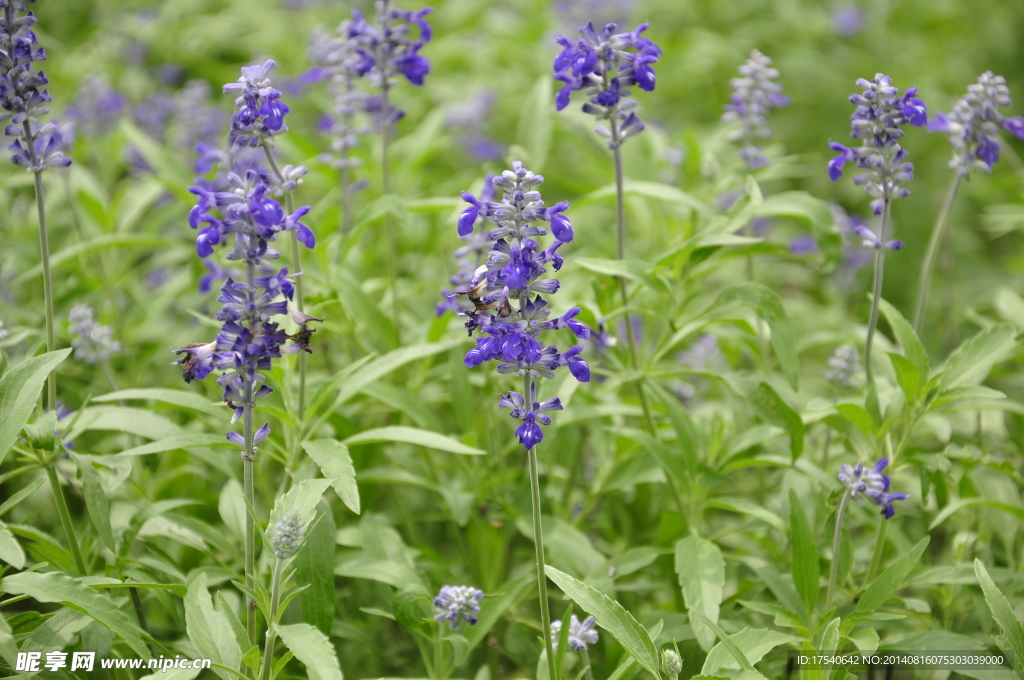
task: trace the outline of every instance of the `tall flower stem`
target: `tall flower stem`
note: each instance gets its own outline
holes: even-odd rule
[[[531,490],[532,510],[538,591],[540,602],[542,636],[545,642],[546,659],[548,668],[549,678],[553,680],[557,679],[555,664],[555,657],[550,633],[551,625],[545,569],[545,555],[542,526],[541,494],[539,480],[539,469],[537,452],[535,446],[528,450],[528,462]],[[532,389],[530,375],[525,375],[523,381],[524,396],[527,400],[531,399]],[[530,403],[529,408],[534,407]]]
[[[838,577],[839,562],[841,549],[841,544],[842,528],[846,509],[850,496],[849,492],[845,491],[842,498],[837,512],[835,529],[832,550],[832,559],[829,580],[827,590],[825,609],[826,612],[831,609]]]
[[[292,231],[290,242],[292,262],[296,273],[295,286],[295,300],[298,308],[304,311],[304,287],[303,282],[301,253],[296,232]],[[298,373],[299,383],[297,399],[297,417],[300,427],[304,424],[305,416],[306,368],[306,357],[304,352],[298,352]],[[283,184],[285,179],[274,158],[269,147],[264,142],[263,146],[268,163],[275,174]],[[294,213],[294,199],[291,191],[285,191],[285,206],[289,215]],[[290,455],[289,462],[289,467],[294,466],[294,459],[301,444],[296,437],[296,442]]]
[[[585,668],[585,680],[594,680],[593,672],[588,650],[586,646],[580,652]]]
[[[864,366],[869,389],[874,388],[874,374],[871,358],[874,336],[876,331],[881,299],[884,273],[884,263],[886,248],[882,246],[875,249],[874,268],[874,282],[872,304],[865,346],[865,355]],[[885,197],[882,223],[880,229],[879,240],[882,245],[886,242],[890,220],[891,204],[891,198],[887,195]]]
[[[82,576],[87,575],[86,567],[77,539],[63,492],[56,473],[55,465],[51,462],[45,466],[51,488],[57,507],[59,517],[77,569]]]
[[[941,243],[946,232],[951,210],[957,196],[963,175],[956,172],[932,231],[921,269],[918,286],[918,293],[914,309],[913,324],[915,330],[919,335],[921,333],[929,294],[929,290],[932,271],[937,261]]]
[[[244,450],[242,455],[243,463],[243,487],[247,507],[246,516],[244,566],[246,587],[252,592],[255,587],[255,547],[256,537],[253,513],[255,512],[253,466],[255,454],[253,419],[254,402],[252,381],[246,375],[244,384],[243,424]],[[246,593],[246,628],[250,646],[256,645],[257,633],[257,620],[254,600]],[[247,277],[248,289],[246,294],[251,304],[255,304],[255,266],[250,260],[247,264]],[[250,328],[256,324],[251,319],[248,323]],[[250,249],[255,244],[250,243]]]
[[[45,206],[45,197],[42,179],[42,170],[35,170],[34,175],[35,194],[39,226],[39,235],[43,280],[46,349],[49,353],[55,350],[54,313],[48,230]],[[47,379],[47,399],[46,408],[55,411],[57,400],[56,370],[51,370]],[[35,148],[35,137],[32,133],[28,119],[23,124],[24,133],[28,142],[27,146],[33,167],[38,167],[38,160]]]
[[[386,209],[384,217],[387,246],[388,269],[391,282],[392,319],[394,324],[399,346],[401,346],[400,301],[398,289],[398,275],[397,252],[395,239],[393,219],[390,209]],[[389,135],[390,131],[389,112],[389,90],[387,79],[383,77],[381,87],[380,142],[382,194],[387,197],[390,193],[389,158]]]
[[[283,560],[279,558],[275,561],[271,593],[271,609],[269,614],[265,648],[261,670],[261,680],[270,680],[272,667],[273,650],[276,639],[276,622],[279,608]]]

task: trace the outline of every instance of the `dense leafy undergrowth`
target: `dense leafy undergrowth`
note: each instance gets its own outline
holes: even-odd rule
[[[886,669],[800,663],[797,655],[920,652],[1004,655],[1002,667],[903,669],[885,677],[1024,678],[1023,412],[1020,331],[1024,328],[1022,106],[1021,45],[1022,8],[1008,2],[572,1],[440,0],[431,12],[392,11],[384,41],[377,7],[323,1],[41,0],[27,7],[5,2],[0,91],[16,164],[3,171],[0,291],[0,673],[18,677],[425,678],[863,678]],[[210,669],[100,669],[100,659],[210,659]],[[71,668],[76,652],[94,653],[96,669]]]

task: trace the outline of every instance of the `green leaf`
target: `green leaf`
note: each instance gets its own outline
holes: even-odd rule
[[[448,452],[466,455],[485,455],[487,451],[477,448],[468,446],[458,441],[434,432],[406,426],[387,426],[365,431],[347,438],[342,443],[350,446],[360,444],[387,442],[397,442],[413,444]]]
[[[677,542],[675,549],[675,568],[687,608],[692,611],[696,611],[713,623],[717,623],[725,581],[725,564],[720,550],[716,544],[700,536],[692,535]],[[715,635],[712,629],[704,624],[704,617],[691,622],[696,639],[703,650],[708,651],[714,646]]]
[[[313,626],[326,635],[330,635],[337,601],[334,578],[335,526],[330,507],[322,498],[311,530],[307,530],[307,538],[295,556],[296,582],[309,586],[299,593],[303,621]]]
[[[315,461],[324,477],[331,480],[332,486],[345,505],[356,514],[360,514],[360,498],[356,479],[356,475],[347,446],[333,439],[319,439],[303,442],[303,448],[310,457]]]
[[[979,559],[975,559],[974,564],[979,583],[982,588],[985,598],[993,617],[1002,630],[1009,645],[1014,654],[1014,666],[1019,676],[1024,678],[1024,627],[1005,596],[996,585],[989,575],[987,569]]]
[[[49,372],[67,358],[72,350],[68,348],[31,358],[10,369],[0,377],[0,464],[17,439],[21,430],[35,409],[41,390]]]
[[[800,457],[803,451],[806,429],[799,414],[783,400],[769,384],[761,382],[755,391],[749,395],[750,403],[761,417],[786,429],[790,437],[790,447],[794,463]]]
[[[888,353],[899,385],[904,394],[909,402],[913,403],[919,396],[923,381],[918,369],[914,362],[902,355],[895,353]]]
[[[809,619],[816,606],[820,590],[820,564],[818,552],[813,533],[795,491],[791,489],[789,494],[790,504],[790,523],[792,554],[792,572],[796,588],[806,607],[805,611]]]
[[[633,196],[657,200],[695,211],[704,215],[710,215],[714,212],[704,203],[695,197],[671,185],[655,182],[626,180],[623,189],[625,197]],[[580,204],[601,200],[612,200],[616,198],[616,184],[609,184],[583,197]]]
[[[906,319],[897,309],[884,299],[880,299],[880,308],[882,313],[886,318],[898,344],[902,348],[904,356],[915,365],[923,382],[926,382],[929,375],[929,362],[927,353],[912,325]]]
[[[702,675],[714,675],[720,671],[729,669],[738,670],[744,666],[735,652],[739,652],[749,665],[757,663],[770,651],[780,645],[800,642],[800,638],[772,630],[745,628],[739,632],[722,639],[709,653],[701,670]],[[734,646],[736,650],[731,650],[729,646]]]
[[[290,625],[277,626],[277,631],[279,636],[298,661],[305,665],[305,670],[310,680],[344,680],[335,650],[327,636],[317,629],[304,622]]]
[[[524,100],[516,134],[516,143],[526,151],[526,158],[522,161],[534,172],[541,172],[545,165],[549,151],[552,146],[553,120],[554,110],[551,77],[540,76]]]
[[[520,595],[525,588],[535,582],[535,576],[527,575],[506,583],[494,594],[489,593],[485,605],[481,607],[481,611],[476,624],[465,631],[470,650],[478,646],[510,607],[517,601]]]
[[[835,406],[838,413],[845,419],[854,425],[868,437],[872,437],[874,432],[875,422],[871,415],[863,406],[853,403],[840,403]]]
[[[61,572],[40,573],[36,572],[22,572],[0,580],[0,591],[15,595],[22,594],[27,595],[41,603],[58,603],[89,616],[123,639],[138,657],[147,659],[151,656],[144,641],[142,632],[110,599],[77,580]]]
[[[387,584],[399,589],[403,589],[410,585],[422,583],[422,578],[418,573],[407,567],[389,560],[373,557],[359,557],[339,564],[334,570],[335,575],[347,578],[357,578],[371,580]]]
[[[0,521],[0,559],[19,570],[24,569],[25,559],[25,555],[23,549],[4,523]]]
[[[242,651],[225,614],[215,609],[207,587],[207,574],[202,571],[196,571],[188,582],[188,592],[184,599],[184,604],[187,635],[202,657],[211,659],[214,664],[220,664],[229,668],[238,668],[242,658]],[[213,669],[223,680],[233,680],[232,676],[225,670]]]
[[[858,601],[851,618],[865,618],[878,610],[900,585],[917,564],[929,543],[930,537],[926,536],[912,548],[901,556],[871,583]]]
[[[272,527],[282,519],[287,513],[296,512],[301,518],[303,523],[307,525],[313,520],[316,508],[323,494],[331,484],[331,480],[325,479],[310,479],[299,482],[277,500],[272,510],[268,525]],[[268,540],[268,549],[270,548]]]
[[[666,282],[651,271],[651,267],[645,263],[634,260],[618,260],[581,257],[574,260],[575,264],[590,271],[605,275],[624,278],[646,287],[660,292],[667,293],[671,290]]]
[[[646,630],[618,603],[597,590],[550,566],[546,566],[546,575],[582,609],[596,618],[599,626],[609,632],[636,660],[639,664],[656,678],[660,678],[660,660],[658,651]]]
[[[40,488],[44,483],[43,478],[37,478],[16,492],[12,495],[0,505],[0,518],[4,515],[24,499]]]
[[[95,251],[119,248],[146,248],[150,250],[176,248],[180,243],[166,238],[147,234],[124,233],[94,235],[84,242],[78,242],[51,255],[50,260],[51,271],[54,272],[70,262],[77,262],[79,257]],[[42,275],[42,264],[31,267],[13,280],[10,285],[19,286],[24,285]]]
[[[109,503],[103,488],[101,479],[89,457],[72,452],[71,456],[77,465],[87,510],[93,525],[104,544],[107,548],[116,553],[117,549],[110,522],[110,516]]]
[[[342,381],[333,402],[307,431],[315,433],[334,411],[357,394],[366,386],[380,379],[392,371],[407,363],[432,356],[464,344],[460,339],[442,342],[419,344],[400,348],[381,356],[366,364]]]
[[[192,447],[223,446],[233,446],[224,436],[201,434],[180,434],[128,449],[115,455],[119,457],[131,457],[176,450],[186,450]]]
[[[108,430],[124,432],[152,440],[159,440],[184,435],[182,428],[166,418],[147,409],[116,406],[96,406],[83,409],[77,413],[77,417],[70,431],[64,437],[73,440],[85,431]]]
[[[730,511],[747,515],[763,521],[781,532],[785,532],[788,528],[786,523],[782,518],[755,502],[740,497],[716,497],[706,501],[706,506]]]
[[[734,658],[742,670],[750,672],[755,672],[754,668],[743,652],[731,638],[718,626],[716,622],[712,621],[698,611],[691,609],[689,613],[692,626],[697,621],[699,621],[709,628],[719,640],[721,644]]]
[[[244,492],[242,486],[237,480],[232,478],[227,481],[220,492],[218,503],[218,512],[225,526],[234,534],[235,538],[244,539],[246,511]]]
[[[1017,330],[1013,325],[1004,323],[996,325],[981,332],[961,344],[950,356],[938,374],[940,390],[948,390],[955,387],[978,384],[984,380],[994,365],[1003,359],[1016,345]]]
[[[755,309],[769,326],[771,333],[771,343],[787,381],[794,390],[799,390],[799,368],[795,340],[789,318],[777,293],[762,284],[750,282],[724,291],[715,302],[714,307],[731,303],[740,303]]]
[[[226,405],[212,403],[206,398],[196,393],[180,390],[160,388],[137,388],[121,390],[98,396],[92,399],[93,403],[118,402],[132,400],[150,400],[183,407],[219,416],[224,416],[230,412]]]
[[[1024,520],[1024,507],[984,498],[963,498],[952,502],[942,509],[942,511],[934,518],[929,526],[929,531],[933,529],[957,512],[967,507],[978,506],[991,508],[1002,511]]]

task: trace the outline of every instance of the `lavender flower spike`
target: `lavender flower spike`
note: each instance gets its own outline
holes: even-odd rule
[[[556,250],[574,238],[572,226],[563,213],[569,208],[567,202],[546,207],[537,188],[544,178],[531,172],[517,161],[499,177],[494,178],[493,187],[503,189],[502,201],[482,200],[468,193],[462,196],[469,205],[458,221],[459,236],[471,237],[481,216],[494,225],[485,235],[490,244],[486,262],[476,269],[460,295],[466,295],[474,304],[474,309],[462,312],[470,335],[479,329],[484,335],[476,338],[476,346],[467,353],[464,362],[470,368],[489,361],[499,361],[497,372],[505,374],[515,374],[523,380],[524,391],[502,396],[498,403],[524,424],[517,429],[518,440],[529,450],[543,439],[540,425],[550,424],[551,418],[542,412],[562,409],[557,398],[537,403],[535,378],[553,378],[555,370],[564,365],[579,382],[590,381],[590,368],[580,356],[583,347],[575,344],[563,353],[554,345],[543,346],[538,337],[546,331],[568,329],[578,338],[587,339],[590,330],[576,319],[581,309],[573,308],[560,317],[553,319],[545,297],[558,292],[558,280],[543,278],[549,264],[557,272],[564,261]],[[535,238],[548,234],[548,228],[538,224],[548,224],[556,240],[543,251]]]
[[[484,594],[481,590],[468,586],[453,586],[445,585],[441,589],[433,602],[435,609],[435,620],[441,623],[448,621],[452,629],[456,629],[462,621],[473,625],[477,623],[477,615],[480,611],[480,601],[484,598]]]
[[[75,358],[90,364],[106,361],[112,353],[119,351],[121,347],[120,342],[112,340],[112,330],[107,326],[100,326],[95,322],[93,309],[87,305],[78,305],[72,309],[69,315],[69,331],[73,337],[71,342]]]
[[[281,99],[281,92],[271,86],[269,74],[276,66],[276,62],[270,58],[265,63],[241,68],[241,75],[237,82],[223,85],[224,94],[238,94],[235,102],[236,110],[232,118],[231,125],[230,139],[233,144],[254,147],[270,142],[271,137],[288,129],[284,122],[284,116],[291,111]]]
[[[580,39],[575,43],[565,36],[557,36],[557,42],[564,48],[553,62],[554,78],[564,83],[556,98],[556,109],[561,110],[568,106],[572,91],[584,90],[589,98],[583,105],[583,111],[600,121],[607,120],[610,127],[600,124],[594,131],[609,140],[608,145],[611,149],[617,148],[629,137],[642,131],[644,126],[635,113],[637,102],[629,97],[630,92],[627,88],[635,84],[642,90],[653,91],[655,87],[655,75],[652,65],[661,57],[661,50],[655,43],[640,35],[649,27],[647,23],[640,24],[634,31],[615,34],[616,24],[608,23],[599,34],[591,22],[579,29]]]
[[[887,520],[894,515],[895,511],[892,505],[894,501],[907,499],[910,495],[902,493],[889,493],[890,485],[890,478],[881,472],[888,464],[888,458],[881,458],[873,468],[866,468],[861,461],[855,467],[848,464],[841,464],[837,479],[846,486],[848,494],[863,505],[863,497],[866,497],[878,505],[882,506],[882,513]]]
[[[909,88],[901,97],[889,77],[879,73],[871,82],[861,78],[856,83],[865,91],[850,96],[850,101],[858,106],[851,118],[851,137],[863,140],[862,146],[852,149],[833,141],[828,146],[839,154],[828,163],[828,171],[832,181],[838,180],[846,163],[853,162],[866,172],[853,178],[855,184],[864,185],[865,191],[875,199],[871,204],[874,214],[881,214],[886,202],[909,195],[909,191],[901,186],[913,177],[913,164],[905,161],[908,154],[898,141],[905,135],[901,127],[906,124],[919,127],[927,122],[926,105],[916,97],[917,88]]]
[[[772,67],[772,60],[755,49],[751,53],[750,57],[739,69],[741,77],[730,80],[733,92],[722,118],[725,123],[740,122],[739,128],[730,133],[729,140],[740,144],[739,155],[750,169],[761,167],[769,163],[760,147],[755,144],[755,140],[771,137],[772,132],[767,125],[767,116],[772,109],[788,105],[791,99],[782,93],[781,85],[773,81],[779,76],[778,70]]]
[[[16,137],[16,141],[8,148],[13,152],[12,161],[36,174],[49,167],[67,167],[72,161],[61,153],[62,137],[53,122],[41,126],[39,117],[49,113],[48,103],[52,101],[45,87],[49,82],[43,71],[31,72],[33,62],[45,61],[47,57],[44,50],[36,44],[36,36],[31,27],[38,22],[33,12],[26,13],[26,3],[35,0],[5,0],[0,15],[0,121],[9,121],[5,129],[5,135]]]
[[[989,173],[1000,156],[999,128],[1012,134],[1019,139],[1024,139],[1024,116],[1007,117],[1001,114],[997,108],[1012,105],[1005,79],[988,71],[979,76],[978,81],[968,87],[968,93],[957,102],[949,116],[939,112],[928,124],[928,131],[947,133],[954,151],[950,165],[961,176],[969,174],[973,168]]]
[[[598,632],[596,628],[596,620],[595,616],[589,616],[581,623],[574,613],[571,617],[567,643],[570,650],[579,652],[586,650],[589,645],[597,644],[598,639]],[[557,643],[561,633],[562,621],[558,620],[551,623],[550,631],[553,647],[557,652]]]

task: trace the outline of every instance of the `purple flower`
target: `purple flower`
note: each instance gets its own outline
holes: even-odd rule
[[[1003,116],[998,109],[1012,104],[1004,78],[989,71],[980,75],[977,82],[968,86],[968,93],[957,102],[949,116],[939,112],[928,124],[928,130],[947,134],[954,151],[950,164],[961,176],[969,174],[974,168],[988,173],[1000,157],[999,132],[1000,128],[1020,139],[1024,139],[1024,118]]]
[[[833,6],[832,17],[834,29],[837,34],[841,36],[852,36],[860,33],[863,28],[864,22],[864,13],[856,5],[849,3],[842,3]]]
[[[281,92],[271,86],[269,74],[276,66],[276,61],[269,59],[261,65],[254,65],[242,68],[238,82],[225,84],[222,89],[225,94],[236,94],[235,105],[236,109],[231,121],[231,131],[229,137],[232,144],[254,147],[262,145],[275,135],[287,131],[283,116],[291,110],[281,99]]]
[[[750,169],[767,165],[768,161],[760,147],[755,144],[756,140],[771,137],[771,131],[767,124],[767,116],[772,109],[788,105],[791,99],[781,93],[781,85],[773,81],[779,76],[779,71],[771,66],[772,60],[754,49],[749,58],[739,69],[741,77],[730,80],[733,89],[730,104],[726,105],[722,120],[727,123],[739,121],[740,126],[729,134],[729,140],[740,144],[739,155]]]
[[[891,518],[896,511],[891,504],[895,501],[908,499],[910,495],[902,493],[890,493],[890,478],[881,472],[888,464],[888,458],[881,458],[873,468],[865,468],[864,464],[859,461],[855,467],[845,463],[840,466],[840,470],[837,476],[840,482],[846,486],[847,493],[863,505],[863,497],[866,497],[878,505],[882,506],[881,514],[887,519]]]
[[[96,134],[108,131],[115,125],[126,107],[125,99],[110,83],[109,78],[102,74],[89,74],[84,79],[76,94],[75,98],[66,111],[66,116],[75,123],[77,129],[88,134]]]
[[[596,628],[596,620],[595,616],[589,616],[581,623],[575,614],[571,616],[567,642],[569,649],[579,652],[584,650],[590,645],[596,644],[598,640],[598,632]],[[550,631],[554,651],[557,651],[557,646],[561,633],[562,623],[561,619],[551,622]]]
[[[580,39],[575,43],[565,36],[557,36],[557,42],[563,48],[553,62],[553,77],[564,84],[556,96],[556,109],[561,110],[568,106],[572,91],[585,90],[589,98],[583,105],[583,111],[600,120],[608,120],[611,126],[599,125],[594,130],[609,140],[609,148],[616,148],[629,137],[642,131],[644,127],[633,110],[637,102],[628,98],[630,93],[627,88],[635,84],[643,91],[654,91],[656,80],[652,64],[659,60],[662,52],[657,45],[641,35],[648,27],[647,23],[641,24],[633,31],[615,34],[616,24],[608,23],[599,34],[593,24],[589,23],[579,29]]]
[[[477,623],[477,615],[480,611],[480,601],[484,598],[484,594],[481,590],[467,586],[453,586],[445,585],[440,590],[433,602],[435,610],[435,620],[440,623],[448,621],[452,629],[458,628],[460,622],[464,621],[472,625]]]
[[[907,153],[898,141],[904,136],[902,125],[923,126],[927,123],[926,106],[916,95],[918,89],[911,87],[901,96],[889,77],[879,73],[871,82],[861,78],[856,83],[864,89],[863,93],[850,95],[850,101],[857,107],[851,118],[852,126],[851,137],[863,140],[861,147],[851,148],[835,142],[829,144],[830,148],[839,154],[828,163],[829,175],[833,182],[841,178],[846,163],[853,163],[865,172],[854,177],[855,184],[864,186],[865,191],[874,198],[871,204],[874,214],[881,214],[886,203],[910,194],[902,184],[913,178],[914,165],[906,161]],[[898,241],[889,241],[884,246],[895,249]]]
[[[463,259],[460,273],[450,281],[461,288],[438,307],[438,314],[456,307],[453,297],[466,296],[472,307],[458,313],[467,319],[465,325],[470,335],[481,332],[464,358],[465,366],[475,367],[489,361],[498,361],[498,373],[518,375],[531,395],[529,404],[523,394],[513,392],[501,398],[501,405],[511,410],[511,416],[524,421],[515,434],[528,450],[543,440],[542,426],[552,422],[542,411],[562,409],[557,397],[541,403],[536,401],[536,378],[553,378],[558,367],[565,366],[579,382],[589,382],[590,368],[580,355],[583,346],[575,345],[562,353],[555,345],[543,345],[540,335],[547,331],[568,329],[577,337],[585,339],[591,335],[589,329],[577,319],[579,308],[573,308],[560,317],[553,319],[545,297],[558,292],[559,281],[543,277],[550,267],[557,271],[564,262],[555,250],[573,238],[572,226],[565,214],[569,204],[559,203],[547,208],[537,188],[544,180],[515,161],[513,168],[492,179],[479,198],[467,192],[462,197],[469,204],[458,220],[457,233],[469,244],[455,253],[459,258],[471,252],[476,256],[476,265]],[[548,233],[544,223],[549,224],[556,240],[543,251],[537,240]],[[495,188],[503,191],[502,200],[495,201]]]
[[[113,340],[111,327],[101,326],[95,322],[93,309],[87,305],[76,305],[69,314],[69,332],[72,336],[71,345],[74,350],[75,358],[90,364],[106,361],[112,353],[120,351],[121,347],[120,342]]]
[[[49,113],[48,103],[52,100],[45,87],[49,81],[42,71],[32,72],[32,63],[47,60],[44,50],[36,44],[36,36],[31,27],[37,22],[35,15],[27,11],[23,0],[7,0],[0,16],[0,121],[8,121],[4,134],[18,138],[9,148],[13,152],[12,161],[34,173],[40,172],[48,167],[68,165],[72,162],[61,153],[62,136],[54,124],[40,125],[39,116]]]

